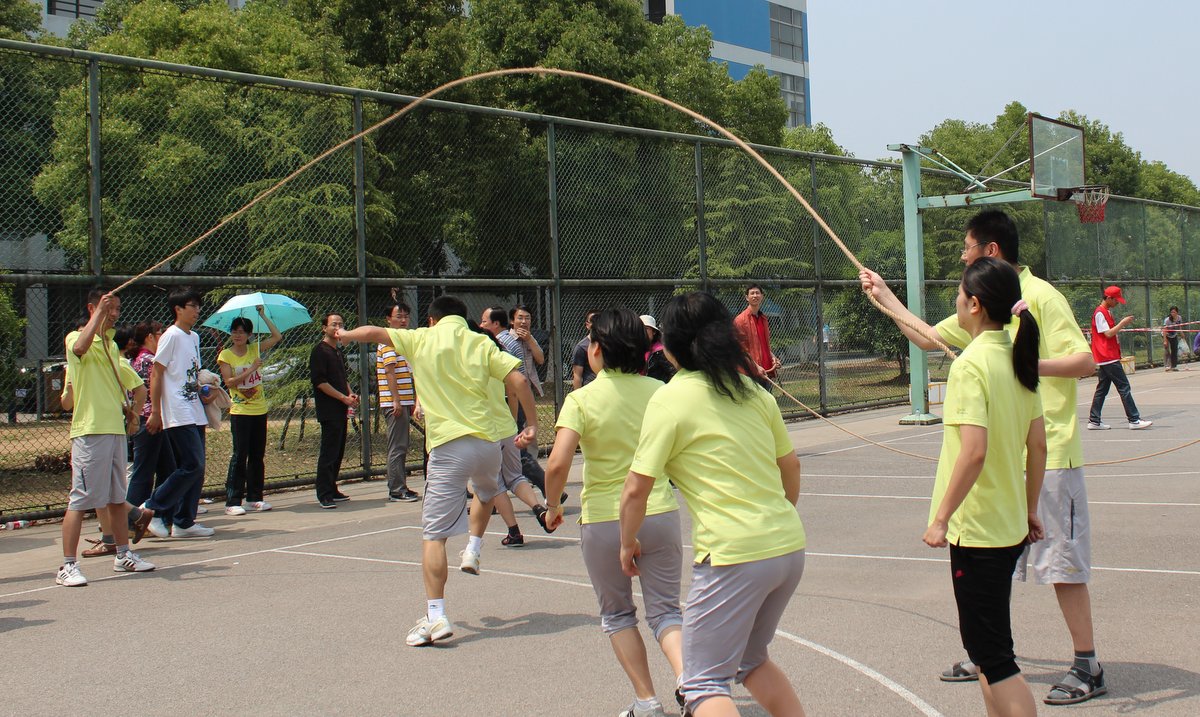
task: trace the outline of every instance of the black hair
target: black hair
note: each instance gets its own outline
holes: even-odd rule
[[[390,306],[386,315],[389,317],[398,310],[403,313],[411,315],[412,311],[407,303],[400,301],[394,301]]]
[[[752,375],[754,371],[752,363],[743,349],[728,309],[710,294],[698,291],[676,297],[669,302],[662,314],[661,327],[664,346],[682,368],[703,373],[709,378],[717,392],[734,400],[751,395],[756,388],[748,380],[744,380],[741,374]]]
[[[337,316],[344,319],[344,315],[339,312],[335,311],[331,311],[323,315],[321,322],[322,327],[327,327],[329,319],[333,316]]]
[[[649,345],[640,317],[628,309],[623,307],[609,309],[598,312],[593,316],[589,340],[599,345],[605,367],[626,373],[634,374],[642,371],[645,367],[645,360]]]
[[[119,352],[127,356],[131,348],[135,351],[140,348],[140,344],[132,345],[135,340],[134,331],[134,326],[126,324],[115,326],[113,340]]]
[[[488,313],[488,318],[492,323],[496,323],[504,329],[508,329],[510,325],[508,313],[503,307],[493,306],[486,309]]]
[[[101,298],[109,292],[109,290],[101,286],[97,285],[92,287],[89,291],[86,298],[84,309],[86,315],[87,313],[87,305],[98,305]],[[84,324],[88,323],[85,319]]]
[[[134,328],[134,339],[137,343],[139,347],[144,345],[147,338],[152,334],[160,333],[163,329],[163,325],[157,321],[144,321],[137,324]]]
[[[198,304],[202,304],[202,299],[201,295],[197,290],[186,287],[182,287],[173,290],[168,294],[166,299],[168,308],[173,311],[173,318],[177,318],[177,309],[182,308],[187,304],[194,301]]]
[[[89,323],[89,318],[88,314],[84,313],[83,315],[77,316],[73,324],[76,330],[81,329]]]
[[[532,312],[527,305],[523,304],[517,304],[510,309],[508,313],[508,317],[510,321],[514,321],[517,311],[524,311],[528,313],[532,316]]]
[[[487,337],[499,350],[504,351],[503,346],[495,336],[490,332],[481,328],[479,324],[472,319],[467,318],[466,321],[468,327],[472,332],[480,334]]]
[[[744,293],[747,294],[753,289],[757,289],[761,292],[763,292],[761,286],[756,283],[751,283],[747,285]]]
[[[449,295],[443,295],[434,299],[431,303],[427,314],[434,320],[439,320],[447,316],[457,316],[467,319],[467,308],[464,302],[456,297]]]
[[[1169,311],[1173,311],[1178,312],[1179,310],[1178,306],[1173,305],[1169,307]]]
[[[250,334],[254,333],[253,322],[250,318],[244,317],[238,317],[233,319],[230,325],[230,333],[239,328],[243,329],[246,333]]]
[[[993,243],[997,244],[1001,256],[1009,263],[1016,265],[1019,261],[1019,242],[1018,233],[1014,222],[1005,212],[995,209],[988,209],[980,212],[972,217],[966,224],[965,233],[971,235],[975,242],[983,244]]]
[[[584,315],[585,323],[590,316],[594,319],[595,315],[599,314],[602,310],[597,308],[593,308],[585,311]]]
[[[989,319],[1005,325],[1011,320],[1013,307],[1021,300],[1020,283],[1016,271],[1006,262],[990,257],[983,257],[969,265],[963,273],[962,288],[965,294],[978,300]],[[1013,369],[1020,383],[1031,391],[1036,391],[1038,384],[1038,352],[1040,329],[1029,309],[1025,308],[1019,314],[1020,325],[1013,346]]]

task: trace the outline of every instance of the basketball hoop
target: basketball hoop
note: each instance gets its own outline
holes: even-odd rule
[[[1075,202],[1080,223],[1102,223],[1105,219],[1106,204],[1109,198],[1109,189],[1105,186],[1087,186],[1073,189],[1069,199]]]

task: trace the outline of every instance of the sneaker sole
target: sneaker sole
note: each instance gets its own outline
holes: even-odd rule
[[[151,572],[155,570],[156,566],[140,570],[136,569],[130,569],[122,567],[114,566],[113,571],[117,573],[140,573]]]
[[[454,632],[453,627],[451,627],[444,632],[435,633],[431,635],[431,643],[434,642],[447,639],[453,636]]]
[[[56,579],[56,584],[61,586],[68,587],[80,587],[87,586],[88,582],[76,583],[72,584],[65,581]]]
[[[479,575],[479,568],[470,566],[460,566],[460,570],[465,573],[473,575]]]
[[[432,639],[427,639],[423,641],[419,642],[412,642],[406,638],[406,645],[412,647],[420,647],[427,646],[432,644]]]

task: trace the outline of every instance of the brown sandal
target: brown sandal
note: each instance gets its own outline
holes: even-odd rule
[[[105,544],[102,540],[84,539],[89,543],[91,543],[93,547],[83,550],[80,554],[83,558],[94,557],[98,557],[111,555],[115,556],[117,551],[115,544]]]

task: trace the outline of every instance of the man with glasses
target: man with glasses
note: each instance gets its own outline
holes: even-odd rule
[[[346,363],[338,347],[337,334],[344,326],[343,317],[337,313],[327,313],[322,320],[323,339],[314,346],[309,359],[310,378],[313,387],[316,416],[321,429],[321,436],[316,475],[316,496],[321,509],[336,509],[336,502],[347,501],[350,497],[338,491],[337,482],[344,453],[347,431],[348,411],[358,406],[359,398],[348,386]]]
[[[176,321],[161,336],[151,372],[150,392],[151,410],[145,429],[151,434],[164,433],[174,455],[177,467],[153,493],[145,505],[155,511],[156,517],[150,524],[150,531],[158,537],[195,538],[212,536],[215,530],[194,522],[205,477],[205,431],[208,424],[200,393],[199,374],[201,367],[199,335],[191,330],[199,320],[202,304],[200,295],[196,290],[183,288],[172,291],[166,299]]]

